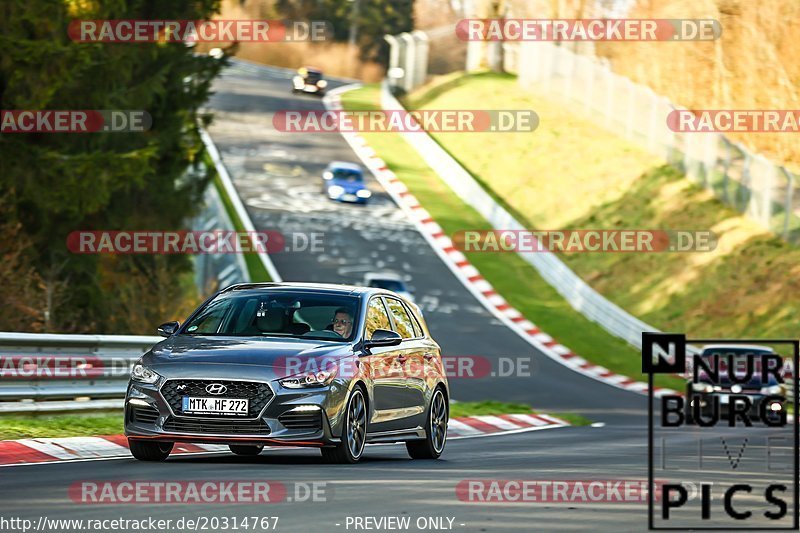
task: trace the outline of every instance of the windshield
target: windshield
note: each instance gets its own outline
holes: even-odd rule
[[[344,342],[354,339],[359,298],[352,296],[298,293],[287,291],[242,290],[223,293],[208,303],[181,329],[181,334],[210,336],[285,337],[312,338]]]
[[[772,352],[756,349],[734,347],[706,348],[702,353],[702,357],[708,367],[714,369],[718,364],[719,372],[719,382],[724,385],[732,383],[728,373],[728,366],[732,365],[733,374],[740,379],[748,374],[748,367],[752,366],[751,377],[747,382],[743,383],[746,387],[757,387],[761,385],[769,385],[776,384],[777,380],[770,375],[767,383],[762,383],[761,356]],[[711,379],[703,369],[698,368],[698,381],[702,383],[711,383]],[[748,363],[748,354],[752,360]]]
[[[338,169],[334,169],[333,172],[333,178],[336,180],[340,180],[352,182],[358,182],[362,181],[362,174],[359,172],[354,170]]]

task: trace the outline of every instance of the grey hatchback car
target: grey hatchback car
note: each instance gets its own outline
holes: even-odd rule
[[[327,462],[354,463],[360,459],[368,442],[404,442],[411,458],[438,458],[445,448],[449,407],[448,385],[438,344],[432,338],[418,308],[391,291],[340,285],[285,283],[237,284],[217,293],[198,308],[183,325],[172,321],[157,328],[166,339],[153,347],[133,367],[125,401],[125,431],[132,455],[139,460],[159,461],[167,458],[176,442],[225,444],[237,455],[256,455],[267,445],[318,447]]]

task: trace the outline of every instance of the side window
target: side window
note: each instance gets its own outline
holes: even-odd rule
[[[202,333],[218,333],[221,324],[228,314],[232,307],[230,300],[222,300],[211,302],[202,313],[193,320],[191,325],[187,328],[186,332],[199,334]]]
[[[403,304],[405,308],[408,313],[408,315],[411,319],[412,325],[414,332],[414,337],[421,337],[425,335],[422,329],[414,312],[410,308],[407,304]]]
[[[371,339],[373,334],[376,329],[380,329],[391,330],[391,326],[386,309],[381,299],[377,297],[370,299],[366,318],[365,335],[365,339]]]
[[[387,298],[386,301],[395,323],[395,330],[402,338],[407,339],[415,337],[412,323],[405,309],[400,301],[392,298]]]

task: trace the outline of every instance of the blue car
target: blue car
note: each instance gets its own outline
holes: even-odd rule
[[[331,199],[343,202],[366,204],[372,194],[364,182],[363,170],[358,164],[339,161],[334,161],[327,166],[323,174],[323,192]]]

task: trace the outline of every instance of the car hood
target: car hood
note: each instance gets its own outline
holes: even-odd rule
[[[297,362],[312,359],[318,361],[334,361],[352,355],[352,345],[319,340],[240,337],[214,337],[175,335],[156,345],[143,358],[143,363],[165,377],[218,377],[241,378],[254,377],[274,379],[287,376],[287,368],[297,368]]]

